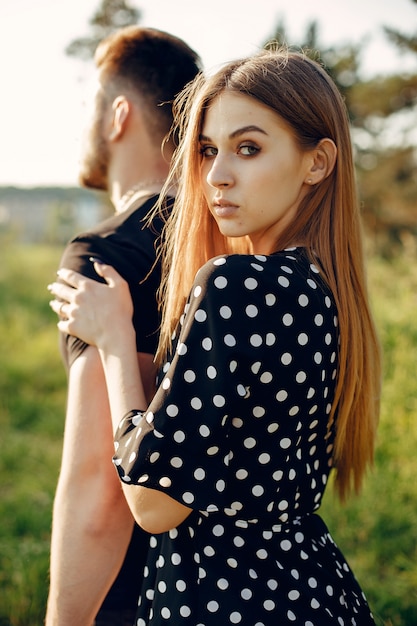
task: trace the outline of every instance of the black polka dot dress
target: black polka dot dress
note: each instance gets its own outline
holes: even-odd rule
[[[278,626],[292,624],[299,626],[372,625],[374,621],[364,595],[321,518],[317,514],[331,468],[333,430],[328,425],[336,381],[338,336],[337,312],[329,290],[303,248],[295,248],[271,255],[233,255],[211,259],[197,274],[173,349],[173,357],[164,370],[160,387],[146,414],[122,421],[116,434],[114,462],[123,481],[160,490],[194,510],[179,527],[151,538],[143,586],[139,596],[137,626],[175,625],[206,626],[213,625]]]

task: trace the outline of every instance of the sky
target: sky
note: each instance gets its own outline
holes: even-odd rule
[[[73,39],[89,34],[89,20],[100,4],[98,0],[0,0],[0,186],[11,185],[22,187],[43,186],[77,186],[78,162],[83,124],[83,102],[85,98],[87,77],[92,66],[65,55],[64,49]],[[319,24],[319,41],[325,46],[366,42],[363,66],[364,75],[384,74],[401,70],[416,71],[415,56],[400,55],[383,35],[382,26],[388,25],[410,35],[417,33],[417,5],[410,0],[204,0],[130,0],[142,13],[140,24],[168,31],[182,38],[199,53],[207,69],[229,60],[254,53],[271,35],[280,19],[286,24],[288,44],[302,41],[307,25],[314,20]]]

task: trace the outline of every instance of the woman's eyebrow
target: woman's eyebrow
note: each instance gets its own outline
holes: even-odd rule
[[[238,129],[234,131],[229,135],[229,139],[233,139],[239,136],[248,132],[259,132],[265,135],[267,135],[267,133],[261,128],[255,125],[249,125]],[[207,135],[200,134],[199,139],[201,141],[207,141],[207,142],[211,141],[210,137],[206,136]]]

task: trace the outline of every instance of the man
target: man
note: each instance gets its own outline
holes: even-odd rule
[[[138,358],[145,377],[146,394],[151,398],[155,376],[153,357],[157,342],[158,314],[155,294],[159,284],[159,267],[155,266],[155,243],[161,224],[156,219],[150,227],[143,219],[154,205],[167,174],[173,147],[169,142],[161,146],[172,122],[171,100],[200,70],[200,58],[181,40],[159,30],[127,26],[100,43],[95,56],[98,78],[94,115],[81,165],[80,182],[86,187],[108,191],[116,214],[88,233],[75,238],[64,251],[61,264],[100,281],[89,258],[96,257],[110,263],[128,280],[134,300]],[[61,349],[68,371],[68,396],[62,462],[54,504],[51,549],[50,586],[45,626],[125,626],[133,624],[149,536],[134,524],[112,463],[113,439],[106,386],[98,351],[77,339],[67,336],[62,340]]]

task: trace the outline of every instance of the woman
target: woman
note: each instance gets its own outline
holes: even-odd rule
[[[180,142],[168,185],[178,181],[177,202],[167,224],[163,254],[165,275],[161,290],[163,317],[158,355],[162,367],[160,386],[147,410],[137,364],[130,301],[126,285],[111,267],[95,262],[96,271],[108,281],[106,286],[64,270],[59,274],[69,285],[52,284],[52,309],[65,315],[58,327],[98,346],[106,373],[115,432],[115,462],[129,505],[139,524],[152,534],[150,554],[139,599],[137,625],[176,624],[315,625],[354,624],[364,626],[374,622],[365,597],[317,512],[332,468],[341,499],[360,487],[366,467],[372,462],[380,392],[380,365],[378,344],[366,292],[361,235],[348,120],[344,104],[332,81],[319,65],[298,53],[271,50],[224,66],[212,77],[199,77],[177,101],[177,120]],[[93,300],[96,317],[88,313]]]

